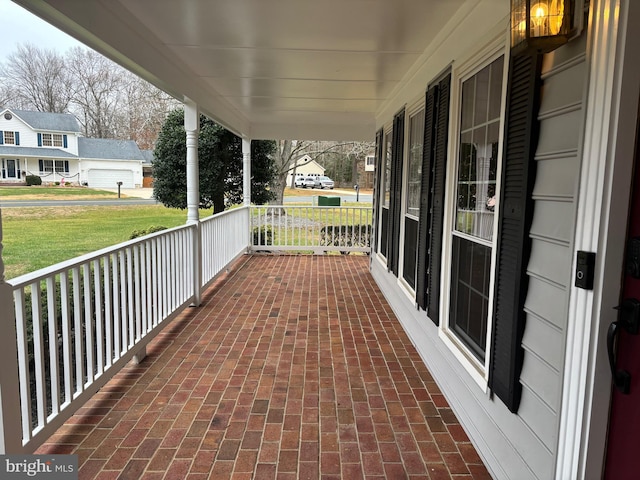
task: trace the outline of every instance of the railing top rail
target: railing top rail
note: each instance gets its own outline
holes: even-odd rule
[[[147,241],[154,238],[164,236],[178,231],[185,230],[194,229],[196,226],[187,224],[160,231],[148,235],[130,240],[99,250],[58,263],[54,265],[37,270],[6,281],[14,288],[21,288],[41,279],[58,274],[91,261],[121,250]]]
[[[304,208],[313,209],[327,209],[331,210],[340,209],[365,210],[373,210],[371,206],[347,206],[343,205],[339,206],[324,206],[299,204],[291,203],[292,204],[274,205],[259,205],[251,206],[252,209],[266,209],[270,208],[277,209]]]
[[[250,207],[244,206],[238,206],[240,207],[233,208],[229,210],[226,210],[222,212],[216,213],[208,217],[201,219],[200,220],[201,223],[206,223],[225,216],[231,215],[240,211],[248,209]]]

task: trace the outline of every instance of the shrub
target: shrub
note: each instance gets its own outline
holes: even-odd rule
[[[130,236],[129,239],[133,239],[153,233],[167,229],[167,227],[163,226],[151,226],[146,229],[136,230],[133,231]]]
[[[253,246],[269,245],[273,245],[273,232],[271,226],[264,226],[260,227],[253,227]]]
[[[36,175],[26,175],[25,179],[27,186],[38,186],[42,185],[42,178]]]
[[[59,183],[61,182],[58,181],[54,182],[54,184],[55,186],[59,186],[61,184]]]

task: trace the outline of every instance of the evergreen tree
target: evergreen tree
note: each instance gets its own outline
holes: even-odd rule
[[[223,211],[226,203],[237,204],[243,201],[242,144],[241,139],[201,114],[198,144],[200,208],[213,208],[216,213]],[[184,110],[176,109],[167,116],[159,135],[154,152],[153,170],[154,178],[154,197],[168,207],[183,209],[187,207],[186,158],[186,135],[184,127]],[[274,175],[273,156],[275,149],[275,141],[252,141],[251,149],[252,201],[259,204],[268,202],[274,194],[268,189]]]

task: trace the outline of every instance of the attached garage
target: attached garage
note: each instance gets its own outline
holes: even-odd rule
[[[92,169],[88,171],[88,186],[94,188],[117,188],[117,182],[122,182],[122,188],[135,188],[134,181],[134,172],[131,170]]]

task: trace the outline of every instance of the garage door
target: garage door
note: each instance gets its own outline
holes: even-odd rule
[[[91,169],[88,173],[88,181],[89,187],[98,188],[117,188],[117,182],[122,182],[122,188],[134,188],[133,173],[131,170],[117,170],[95,169]]]

